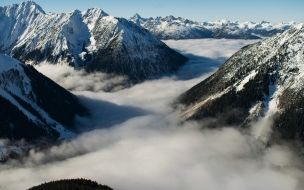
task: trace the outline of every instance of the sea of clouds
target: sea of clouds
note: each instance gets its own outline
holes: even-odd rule
[[[66,66],[38,66],[38,70],[78,96],[83,104],[87,106],[92,114],[89,118],[76,118],[79,128],[86,132],[74,139],[43,151],[31,151],[29,156],[21,162],[17,161],[8,163],[0,166],[0,189],[13,190],[26,189],[32,186],[49,181],[70,178],[87,178],[109,186],[117,190],[150,190],[154,189],[179,190],[200,190],[204,189],[217,190],[267,190],[271,189],[282,190],[297,190],[304,186],[300,183],[304,178],[304,167],[301,160],[287,144],[275,144],[267,146],[253,134],[243,134],[235,128],[204,129],[204,121],[198,122],[193,121],[181,122],[179,113],[173,109],[171,105],[175,98],[216,71],[231,55],[247,44],[257,42],[252,40],[233,40],[204,39],[196,40],[165,41],[166,44],[188,57],[190,61],[175,74],[159,79],[146,81],[142,83],[125,88],[126,78],[97,73],[91,74],[86,74],[82,71],[76,71]],[[255,125],[266,125],[270,122],[260,122]]]

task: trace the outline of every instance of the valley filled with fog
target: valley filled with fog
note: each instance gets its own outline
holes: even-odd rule
[[[181,122],[178,111],[174,110],[171,105],[175,98],[213,73],[234,53],[244,46],[258,41],[255,40],[199,39],[195,40],[164,41],[167,45],[189,58],[188,63],[175,74],[159,79],[149,80],[136,85],[127,84],[126,78],[97,73],[88,74],[67,66],[58,66],[45,65],[37,66],[36,69],[70,91],[77,95],[92,114],[90,118],[76,118],[77,125],[83,133],[76,138],[41,152],[31,151],[29,156],[21,162],[16,161],[0,166],[0,189],[15,190],[28,188],[49,181],[70,178],[82,178],[91,179],[111,187],[116,190],[137,190],[168,189],[181,190],[185,189],[240,190],[246,189],[251,190],[261,189],[291,190],[296,189],[303,176],[303,164],[286,144],[275,144],[269,147],[255,137],[254,130],[249,134],[243,134],[235,128],[209,129],[203,129],[205,121],[199,122],[191,121]],[[266,125],[261,122],[256,125]]]

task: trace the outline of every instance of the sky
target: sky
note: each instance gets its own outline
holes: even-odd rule
[[[303,169],[303,164],[293,152],[288,145],[279,140],[280,144],[272,143],[271,147],[265,146],[253,130],[248,134],[242,133],[235,128],[203,129],[208,120],[180,122],[179,113],[174,111],[170,103],[183,92],[212,74],[230,56],[244,46],[258,41],[254,40],[201,39],[197,40],[164,41],[165,43],[191,59],[175,75],[147,81],[128,88],[109,93],[102,90],[108,81],[96,80],[96,74],[82,75],[81,71],[74,71],[65,65],[61,66],[43,65],[36,68],[41,72],[77,95],[92,114],[90,118],[89,127],[95,126],[95,130],[83,134],[72,140],[42,151],[36,150],[31,150],[28,156],[21,162],[15,161],[0,165],[0,189],[11,190],[23,190],[48,181],[70,178],[84,178],[93,180],[117,190],[152,190],[156,189],[177,190],[200,190],[204,189],[221,190],[298,190],[303,189],[304,174]],[[93,91],[86,91],[86,86],[93,81],[95,86]],[[104,128],[104,120],[112,120],[111,127]],[[62,73],[70,73],[66,78],[62,81]],[[89,122],[83,118],[77,119],[83,123]],[[261,123],[262,127],[267,127],[267,123]],[[0,140],[0,147],[5,142]]]
[[[185,1],[179,0],[155,0],[151,1],[141,0],[110,0],[54,0],[50,1],[40,0],[33,1],[38,4],[47,12],[61,13],[64,12],[70,12],[76,9],[83,11],[87,9],[95,7],[103,9],[107,13],[113,16],[118,17],[131,18],[136,12],[144,18],[172,15],[176,17],[181,17],[200,22],[207,21],[212,21],[226,19],[232,21],[238,21],[243,22],[248,21],[259,22],[264,20],[274,23],[294,21],[296,22],[300,22],[304,21],[304,16],[302,8],[304,7],[304,0],[237,0],[189,0]],[[0,6],[23,2],[20,0],[0,0]]]

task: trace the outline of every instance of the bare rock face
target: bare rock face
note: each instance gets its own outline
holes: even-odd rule
[[[150,32],[139,26],[122,18],[115,18],[109,15],[100,9],[95,8],[82,12],[76,10],[70,13],[54,14],[47,14],[42,10],[40,6],[31,1],[28,1],[23,3],[0,7],[0,30],[1,34],[0,41],[0,51],[28,64],[66,64],[78,68],[84,68],[90,72],[100,71],[108,73],[112,73],[129,76],[132,81],[139,81],[177,70],[182,65],[188,60],[185,57],[171,49],[162,42],[155,38]]]
[[[269,117],[273,119],[275,128],[282,133],[283,138],[290,139],[299,139],[304,140],[304,119],[303,115],[304,99],[303,75],[304,71],[304,24],[302,23],[281,34],[243,48],[227,60],[218,71],[180,96],[178,101],[187,107],[182,114],[185,119],[193,119],[200,120],[208,117],[217,118],[217,122],[214,125],[222,124],[246,127],[251,123],[262,117]]]

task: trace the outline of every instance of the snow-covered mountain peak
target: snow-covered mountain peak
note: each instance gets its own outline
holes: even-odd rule
[[[140,26],[142,22],[143,23],[145,22],[149,19],[142,18],[138,13],[135,13],[129,20],[135,23]]]
[[[33,1],[28,1],[17,4],[14,4],[2,7],[0,5],[0,12],[5,11],[7,15],[11,15],[12,13],[16,13],[15,17],[16,16],[18,16],[18,14],[22,14],[22,12],[24,16],[24,14],[35,13],[41,13],[45,14],[45,11],[37,4]]]
[[[287,24],[294,25],[298,24],[294,21],[289,21],[291,22],[287,22]]]
[[[202,23],[206,26],[210,26],[223,27],[229,24],[234,23],[230,21],[225,19],[221,19],[223,20],[219,20],[208,22],[207,22]]]
[[[211,38],[216,38],[239,39],[258,39],[272,36],[278,33],[281,33],[288,29],[295,24],[294,22],[282,23],[274,24],[264,21],[257,23],[250,21],[245,22],[231,21],[225,19],[209,22],[198,22],[179,17],[170,16],[162,17],[151,18],[147,19],[135,15],[129,20],[145,28],[155,35],[159,39],[163,40],[172,39],[188,39]]]
[[[82,15],[83,21],[88,27],[90,31],[92,31],[96,24],[99,18],[110,16],[108,14],[101,9],[99,8],[92,8],[87,10],[81,13]]]
[[[177,19],[172,15],[170,15],[165,17],[162,19],[168,22],[171,22]]]
[[[137,13],[135,13],[132,17],[132,18],[137,19],[141,19],[142,17]]]
[[[81,14],[82,12],[80,10],[76,9],[70,13],[73,15]]]
[[[83,15],[86,16],[90,16],[91,18],[95,17],[104,16],[109,16],[108,14],[101,9],[99,8],[91,8],[87,10],[82,12]]]
[[[226,24],[230,23],[230,21],[226,19],[223,19],[215,21],[217,23]]]
[[[25,8],[30,8],[32,11],[34,9],[39,11],[45,14],[45,11],[37,4],[33,1],[29,0],[31,1],[28,1],[21,3],[22,6],[23,4]]]
[[[266,21],[264,21],[264,20],[259,23],[261,24],[270,24],[270,22]]]
[[[299,30],[303,29],[302,30],[304,29],[304,22],[303,22],[301,23],[300,23],[294,26],[294,28],[295,28]]]

